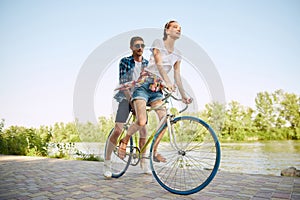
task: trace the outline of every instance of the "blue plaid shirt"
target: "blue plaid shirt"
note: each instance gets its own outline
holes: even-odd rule
[[[134,68],[135,66],[135,62],[133,56],[131,55],[132,56],[122,58],[120,61],[119,66],[119,84],[122,84],[127,82],[132,81],[133,77]],[[122,91],[119,91],[115,96],[114,98],[119,102],[120,102],[124,99],[127,99]],[[142,71],[148,64],[148,60],[147,60],[143,58],[142,61]]]

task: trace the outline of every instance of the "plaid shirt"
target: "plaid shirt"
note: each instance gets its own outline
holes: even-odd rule
[[[127,82],[132,81],[133,75],[133,71],[135,66],[135,62],[133,56],[128,56],[130,57],[126,57],[122,58],[119,64],[119,84],[122,84]],[[147,60],[143,58],[142,61],[142,71],[148,64],[148,60]]]
[[[134,68],[135,66],[135,62],[133,56],[128,56],[130,57],[125,57],[120,60],[119,67],[119,84],[123,84],[127,82],[132,81],[133,77]],[[118,101],[116,102],[120,102],[126,98],[123,91],[118,91],[118,93],[113,97]],[[147,60],[143,58],[142,61],[142,71],[148,64],[148,60]]]

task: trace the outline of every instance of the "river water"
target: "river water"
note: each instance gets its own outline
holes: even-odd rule
[[[300,141],[266,141],[268,142],[230,143],[221,143],[221,152],[222,154],[221,159],[220,170],[238,173],[258,174],[273,175],[280,176],[281,170],[292,166],[297,167],[295,168],[300,169]],[[76,143],[76,148],[82,152],[88,154],[93,154],[99,156],[103,158],[104,145],[99,143]]]
[[[269,141],[265,142],[239,143],[221,143],[222,155],[222,159],[220,169],[225,171],[246,173],[253,174],[259,174],[276,175],[280,176],[281,170],[292,166],[297,167],[295,168],[300,169],[300,141]]]

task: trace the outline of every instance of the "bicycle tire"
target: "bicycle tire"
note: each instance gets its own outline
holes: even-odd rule
[[[111,166],[112,178],[118,178],[124,175],[128,168],[131,162],[132,156],[133,147],[133,142],[132,137],[131,137],[126,149],[126,155],[124,160],[120,159],[117,155],[118,143],[117,146],[113,145],[114,147],[114,148],[111,155]],[[114,127],[110,132],[108,137],[107,138],[104,151],[104,160],[106,157],[107,148],[109,141],[110,143],[109,139],[112,133],[113,133]]]
[[[182,117],[177,117],[171,121],[171,126],[174,132],[176,138],[173,140],[166,131],[158,147],[157,151],[161,153],[166,158],[166,162],[154,162],[154,156],[153,149],[159,134],[166,128],[168,127],[166,123],[158,130],[153,140],[150,150],[150,164],[153,175],[159,184],[165,189],[172,193],[183,195],[187,195],[195,193],[203,189],[212,181],[216,174],[220,165],[221,155],[220,145],[217,136],[211,127],[205,122],[199,118],[188,116],[180,116]]]

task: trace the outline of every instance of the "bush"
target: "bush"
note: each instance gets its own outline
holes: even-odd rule
[[[12,126],[7,129],[1,132],[0,133],[0,153],[3,154],[20,155],[41,156],[46,156],[47,154],[47,144],[50,138],[48,135],[46,138],[41,138],[37,133],[36,129],[14,126]]]

